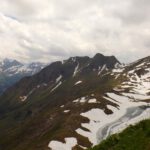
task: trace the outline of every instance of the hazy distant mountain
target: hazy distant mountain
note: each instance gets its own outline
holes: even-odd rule
[[[2,93],[4,91],[9,87],[18,81],[23,77],[28,76],[30,76],[40,71],[45,65],[45,64],[37,62],[38,63],[33,63],[25,65],[16,60],[14,60],[6,58],[7,59],[1,59],[0,62],[0,93]]]
[[[150,116],[150,108],[146,105],[150,100],[150,56],[147,57],[127,65],[123,65],[113,56],[105,56],[101,54],[96,54],[93,58],[85,57],[72,57],[64,61],[58,61],[51,64],[32,76],[24,78],[8,89],[6,91],[0,98],[0,148],[7,150],[47,150],[50,148],[53,150],[82,150],[90,147],[101,141],[109,135],[120,131],[130,125]]]

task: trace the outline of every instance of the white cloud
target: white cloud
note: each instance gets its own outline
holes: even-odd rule
[[[148,0],[128,0],[124,1],[116,0],[112,1],[108,0],[57,0],[13,0],[6,0],[1,2],[0,9],[0,39],[1,43],[0,50],[0,55],[3,57],[9,57],[18,59],[22,61],[53,61],[66,58],[70,56],[81,55],[87,55],[91,56],[98,52],[108,55],[115,55],[119,60],[127,62],[132,61],[145,56],[150,55],[150,46],[149,42],[150,36],[150,17],[149,13],[150,7]]]

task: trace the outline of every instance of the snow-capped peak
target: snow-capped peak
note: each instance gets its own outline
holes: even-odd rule
[[[46,64],[38,62],[36,62],[28,64],[24,64],[14,59],[4,58],[5,59],[0,58],[0,74],[1,72],[0,77],[0,93],[1,93],[10,86],[19,80],[23,77],[28,76],[30,76],[38,72],[46,66]]]

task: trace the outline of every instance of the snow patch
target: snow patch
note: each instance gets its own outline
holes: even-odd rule
[[[73,85],[77,85],[82,83],[82,81],[78,81]]]
[[[80,103],[85,103],[87,101],[85,97],[83,97],[80,99]]]
[[[75,103],[79,102],[79,99],[77,99],[72,101]]]
[[[70,110],[64,110],[64,113],[66,113],[70,112]]]
[[[79,98],[75,100],[73,100],[73,103],[79,103],[77,102],[84,103],[87,101],[86,97],[82,97],[80,98]]]
[[[23,102],[29,97],[26,96],[20,96],[20,100]]]
[[[124,70],[124,68],[116,68],[118,69],[113,69],[112,72],[115,73],[122,73]]]
[[[102,66],[102,68],[99,67],[98,77],[105,69],[107,70],[106,64]]]
[[[94,97],[93,99],[89,99],[88,102],[89,103],[97,103],[97,101]]]
[[[77,139],[73,137],[68,137],[70,138],[65,138],[65,143],[57,141],[51,141],[48,146],[50,148],[53,150],[72,150],[73,147],[77,145]]]
[[[50,91],[52,92],[56,90],[62,83],[61,81]]]
[[[79,67],[79,62],[75,68],[73,75],[73,77],[75,77],[78,71]]]
[[[117,126],[114,128],[113,129],[111,133],[112,134],[118,133],[122,131],[130,125],[134,125],[139,122],[143,120],[148,119],[150,118],[150,109],[145,110],[141,115],[140,115],[134,118],[124,122],[118,126]]]
[[[92,109],[86,112],[80,114],[80,115],[89,119],[90,120],[89,123],[82,123],[81,126],[88,129],[90,132],[84,130],[80,128],[77,129],[76,132],[81,135],[87,137],[90,141],[94,145],[98,144],[97,137],[97,133],[100,128],[107,125],[107,124],[112,122],[118,119],[125,114],[128,108],[132,106],[140,106],[146,103],[142,102],[135,103],[137,102],[132,102],[130,98],[122,95],[118,95],[114,93],[105,93],[109,96],[107,97],[102,97],[104,98],[111,101],[116,102],[114,103],[118,104],[118,108],[108,105],[107,104],[107,108],[113,111],[113,114],[108,115],[104,113],[104,111],[100,109],[96,108],[97,109]]]
[[[56,83],[57,83],[62,79],[62,75],[58,75],[60,76],[56,79]]]

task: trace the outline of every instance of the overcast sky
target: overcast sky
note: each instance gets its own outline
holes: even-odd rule
[[[143,57],[150,55],[150,0],[79,0],[0,0],[0,57],[14,58],[26,62],[37,61],[52,62],[52,61],[65,59],[71,56],[81,56],[85,55],[92,56],[98,52],[107,55],[114,55],[122,62],[130,62]]]

